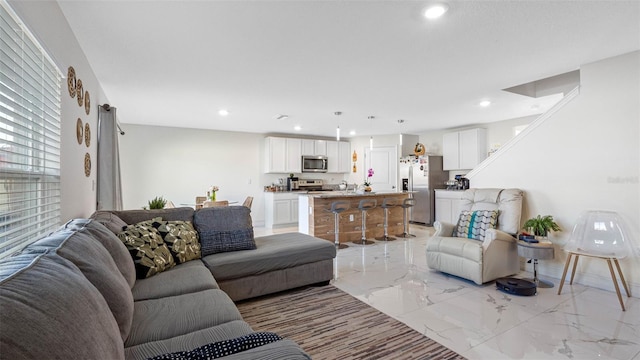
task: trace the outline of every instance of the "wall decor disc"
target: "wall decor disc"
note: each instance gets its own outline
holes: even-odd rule
[[[77,120],[76,127],[76,132],[78,144],[82,144],[84,136],[84,129],[82,121],[79,117]]]
[[[84,129],[84,138],[86,146],[88,147],[90,146],[91,138],[91,132],[89,123],[86,123]]]
[[[84,91],[83,87],[82,80],[78,79],[76,81],[76,93],[78,104],[79,106],[83,106],[83,99]]]
[[[85,153],[84,162],[84,172],[86,177],[89,177],[91,173],[91,158],[89,153]]]
[[[69,95],[73,98],[76,94],[76,78],[75,69],[71,66],[69,66],[68,71],[67,79]]]
[[[84,96],[84,105],[86,114],[89,115],[90,113],[90,96],[88,91],[85,91]]]

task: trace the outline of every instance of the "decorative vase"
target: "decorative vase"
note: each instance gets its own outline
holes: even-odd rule
[[[210,200],[212,201],[216,201],[216,192],[214,191],[212,192],[211,193]]]
[[[371,192],[372,190],[373,189],[369,186],[365,186],[364,189],[365,192]]]

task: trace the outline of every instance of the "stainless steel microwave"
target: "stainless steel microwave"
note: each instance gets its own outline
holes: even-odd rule
[[[326,156],[319,155],[315,156],[303,155],[302,158],[302,172],[326,173],[328,169],[327,167],[328,161]]]

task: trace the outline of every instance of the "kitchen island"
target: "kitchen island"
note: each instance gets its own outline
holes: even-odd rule
[[[367,224],[366,239],[373,239],[384,235],[384,211],[380,206],[385,198],[393,198],[396,204],[401,204],[410,194],[406,192],[385,192],[357,194],[352,192],[342,191],[324,192],[299,194],[299,232],[334,242],[334,215],[330,210],[332,201],[348,201],[351,207],[340,214],[340,243],[356,241],[361,240],[361,230],[362,214],[358,207],[360,200],[371,198],[377,200],[377,207],[368,211],[366,220]],[[389,209],[388,234],[393,237],[397,234],[403,233],[403,208],[398,206]]]

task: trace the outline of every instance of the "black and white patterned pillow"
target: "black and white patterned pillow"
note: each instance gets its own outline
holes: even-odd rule
[[[140,279],[149,277],[161,272],[169,269],[175,266],[174,258],[157,229],[152,224],[154,220],[150,220],[127,226],[117,236],[125,245],[129,251],[133,259],[136,271],[136,276]]]
[[[473,211],[463,210],[459,217],[454,236],[483,241],[485,238],[486,230],[496,228],[499,210],[479,210]]]
[[[233,339],[207,344],[190,351],[184,351],[159,355],[147,360],[197,360],[214,359],[230,355],[264,345],[283,339],[279,335],[269,332],[257,332]]]
[[[162,237],[174,257],[175,261],[180,264],[188,261],[201,258],[201,248],[198,234],[192,225],[192,221],[164,221],[160,219],[154,219],[152,226],[156,228]]]

